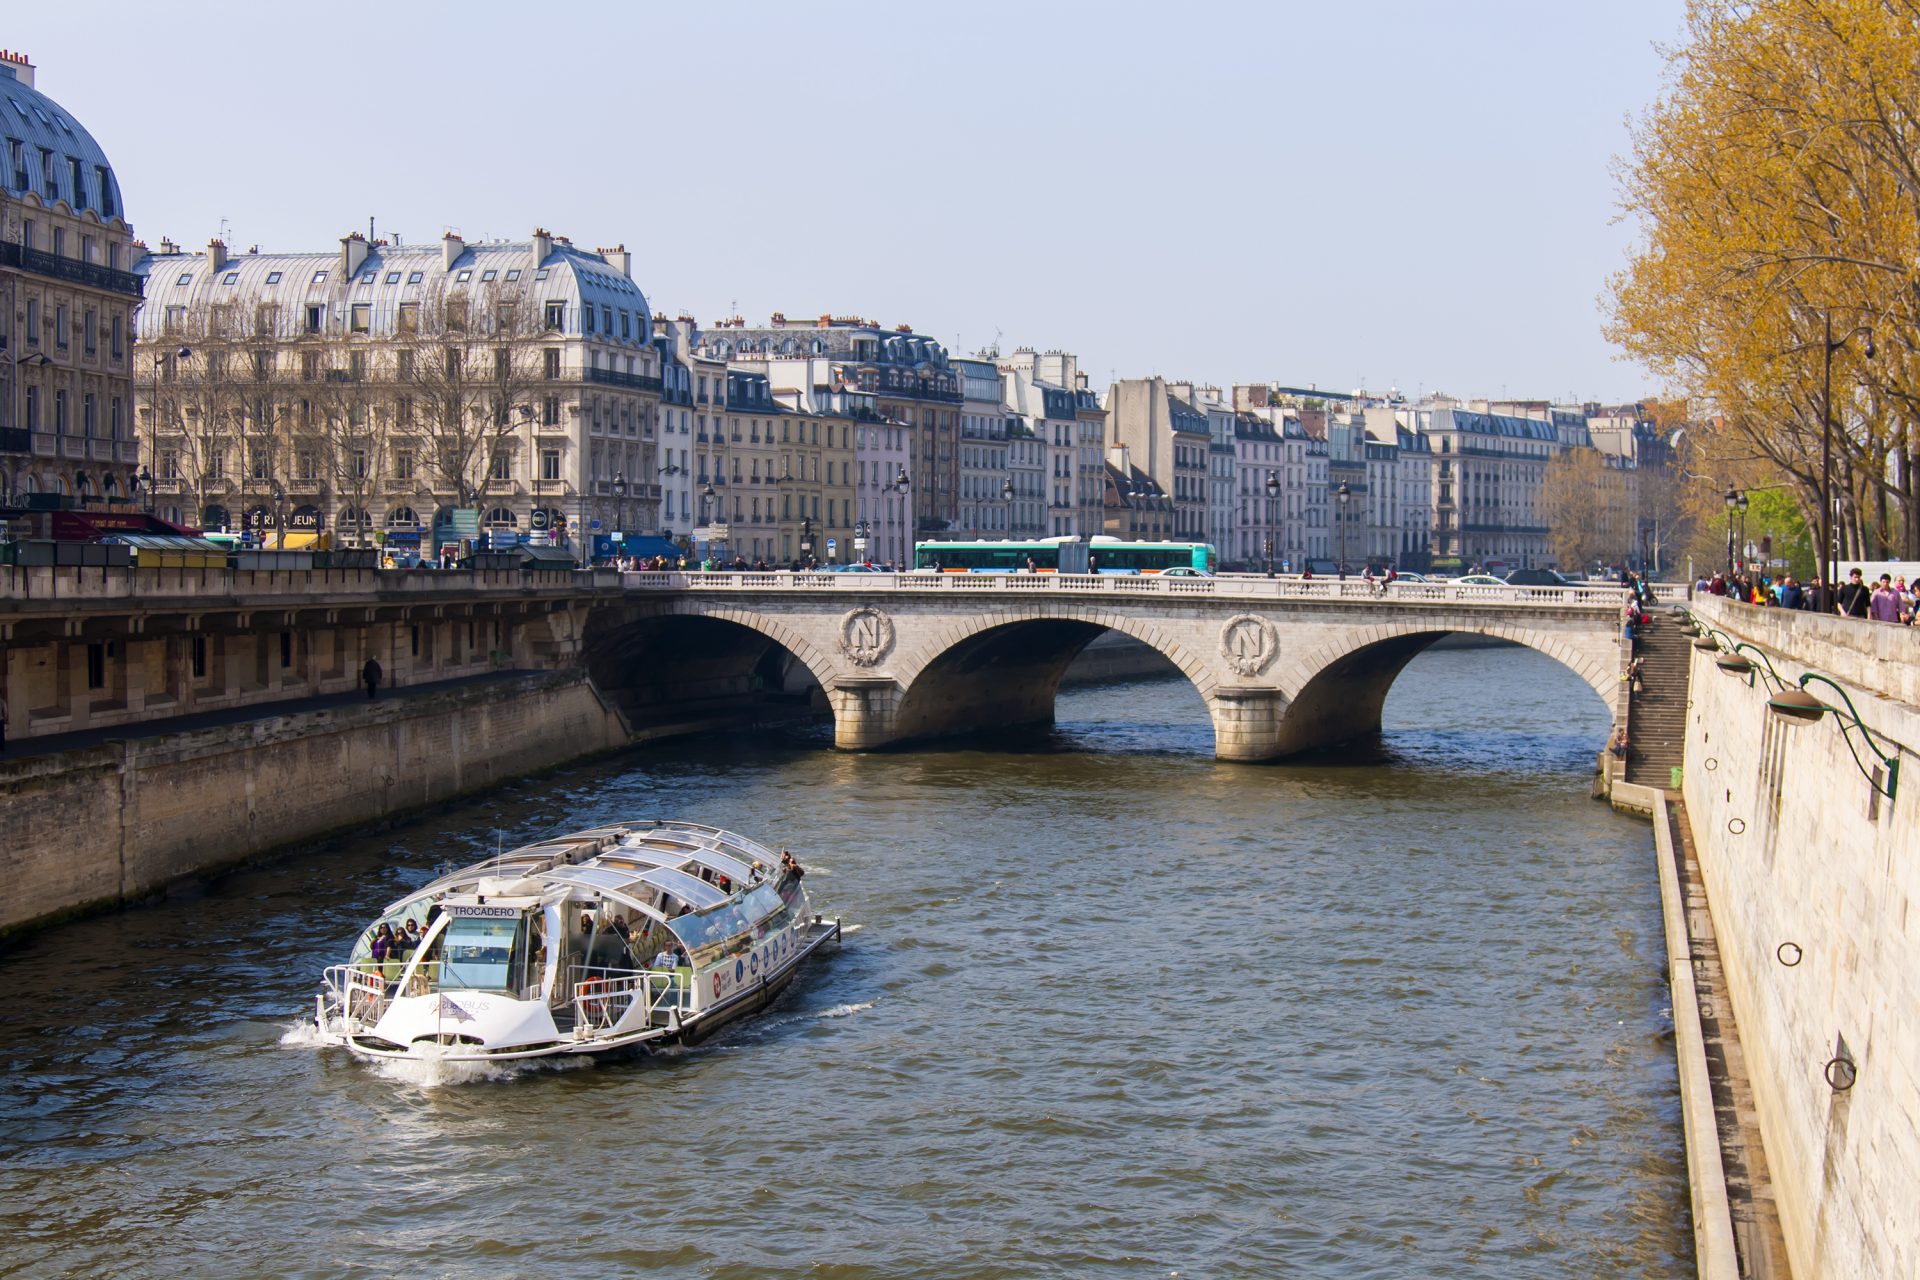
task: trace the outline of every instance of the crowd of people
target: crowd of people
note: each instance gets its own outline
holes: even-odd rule
[[[1843,617],[1912,626],[1920,615],[1920,575],[1910,583],[1905,577],[1883,572],[1877,581],[1869,583],[1859,567],[1850,570],[1847,581],[1833,593],[1831,611]],[[1709,577],[1704,575],[1693,584],[1693,595],[1716,595],[1754,606],[1820,611],[1820,585],[1802,583],[1789,574],[1776,577],[1737,570],[1731,577],[1718,572]]]

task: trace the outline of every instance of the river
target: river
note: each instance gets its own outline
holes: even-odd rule
[[[167,900],[49,930],[0,955],[0,1275],[289,1276],[1095,1277],[1677,1277],[1691,1274],[1690,1230],[1650,829],[1587,798],[1589,771],[1607,716],[1583,681],[1520,648],[1423,654],[1389,696],[1383,743],[1364,757],[1277,766],[1217,765],[1201,701],[1180,679],[1096,686],[1062,693],[1054,730],[960,748],[868,755],[835,754],[822,732],[667,744],[528,781],[432,817],[247,868]],[[361,922],[448,860],[607,820],[657,813],[731,826],[801,856],[816,905],[848,922],[847,944],[765,1014],[698,1048],[635,1061],[460,1078],[373,1069],[305,1043],[293,1025]]]

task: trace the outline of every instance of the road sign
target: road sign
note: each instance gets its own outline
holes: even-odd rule
[[[836,539],[831,537],[826,540],[826,548],[830,557],[836,549],[837,544]]]

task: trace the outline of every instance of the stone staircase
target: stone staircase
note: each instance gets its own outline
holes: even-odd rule
[[[1672,610],[1653,614],[1651,625],[1642,628],[1635,652],[1640,659],[1640,691],[1630,694],[1628,755],[1625,781],[1665,790],[1669,788],[1672,768],[1682,766],[1692,639],[1679,629],[1682,615]]]

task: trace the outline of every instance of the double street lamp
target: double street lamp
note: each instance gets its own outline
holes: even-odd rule
[[[1274,514],[1270,505],[1264,522],[1269,526],[1269,531],[1264,539],[1263,546],[1265,561],[1266,577],[1271,578],[1275,576],[1273,567],[1274,541],[1271,530]],[[1270,503],[1279,496],[1282,486],[1276,471],[1270,469],[1264,483],[1264,488]]]
[[[1727,579],[1730,583],[1734,575],[1735,521],[1736,513],[1740,518],[1743,533],[1744,529],[1744,515],[1749,505],[1748,495],[1744,492],[1730,488],[1725,495],[1725,504],[1728,516],[1727,537]]]
[[[1336,518],[1339,549],[1338,553],[1337,576],[1344,580],[1345,569],[1346,509],[1351,497],[1351,491],[1348,483],[1342,482],[1334,493],[1337,501]]]

